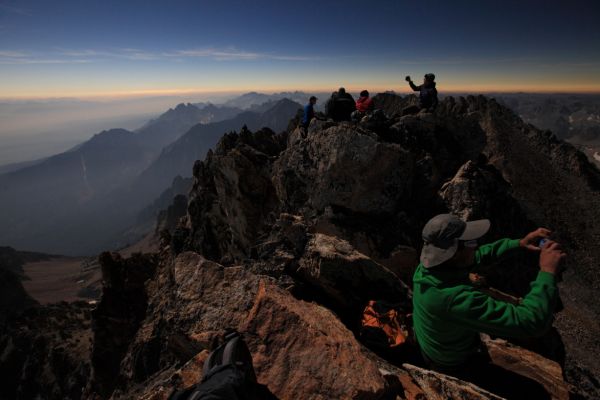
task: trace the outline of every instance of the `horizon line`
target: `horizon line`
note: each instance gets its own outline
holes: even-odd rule
[[[50,100],[79,100],[98,99],[113,100],[160,97],[172,97],[190,95],[232,95],[256,92],[268,95],[285,92],[323,93],[337,90],[337,85],[327,88],[271,88],[262,90],[255,88],[228,89],[214,90],[191,89],[181,90],[148,90],[109,92],[78,93],[58,95],[29,95],[1,96],[0,101]],[[600,89],[582,90],[567,90],[556,88],[526,90],[525,88],[517,89],[501,89],[451,88],[437,92],[441,95],[448,94],[461,94],[465,93],[474,94],[562,94],[580,94],[600,95]],[[396,90],[378,88],[369,91],[376,93],[392,92],[405,95],[415,93],[409,89]],[[360,92],[359,86],[346,86],[346,90],[350,92]]]

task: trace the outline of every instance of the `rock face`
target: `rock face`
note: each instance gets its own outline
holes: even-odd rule
[[[375,298],[392,302],[405,301],[409,299],[408,288],[392,272],[363,254],[357,251],[346,241],[322,234],[317,233],[308,243],[304,255],[299,261],[295,274],[324,292],[338,311],[352,312],[357,316],[368,301]]]
[[[401,117],[400,111],[415,99],[382,94],[374,100],[392,119],[355,124],[313,120],[307,133],[295,129],[284,136],[262,131],[226,135],[204,161],[196,163],[186,220],[174,233],[168,255],[191,249],[206,258],[196,262],[217,275],[201,279],[209,286],[194,289],[188,298],[148,295],[151,315],[147,316],[121,366],[120,393],[127,395],[140,382],[169,367],[161,387],[170,388],[175,366],[187,364],[191,351],[171,351],[168,336],[184,337],[189,349],[208,348],[211,341],[229,327],[247,332],[260,379],[280,398],[349,398],[353,397],[376,398],[386,392],[409,398],[405,388],[417,388],[424,397],[463,396],[470,398],[491,398],[495,396],[431,373],[417,374],[409,368],[387,365],[393,376],[375,378],[365,387],[357,376],[354,384],[340,392],[323,367],[306,366],[322,384],[317,388],[311,384],[286,386],[287,382],[296,382],[298,371],[279,369],[286,365],[298,365],[313,357],[331,368],[336,362],[327,351],[329,345],[304,328],[319,326],[315,320],[293,323],[285,316],[300,306],[302,318],[315,318],[326,309],[309,307],[301,299],[315,302],[332,309],[350,330],[357,327],[351,318],[370,297],[386,298],[410,305],[410,292],[398,276],[409,280],[421,245],[420,230],[427,219],[440,212],[454,212],[466,218],[491,218],[494,225],[488,239],[521,235],[538,226],[560,227],[559,239],[582,257],[589,257],[578,269],[592,268],[593,252],[579,251],[577,232],[596,233],[588,223],[577,229],[569,219],[581,221],[581,217],[562,206],[571,203],[571,193],[551,192],[542,199],[538,194],[553,186],[542,184],[536,171],[540,170],[577,191],[579,204],[596,204],[599,173],[573,148],[522,122],[510,111],[483,97],[444,99],[435,113]],[[489,281],[512,294],[522,294],[536,268],[536,259],[521,256],[489,272]],[[177,271],[190,263],[191,252],[176,257],[172,282],[162,266],[150,286],[168,287],[180,297],[197,284],[179,277],[200,274],[187,269],[183,275]],[[594,361],[580,355],[566,362],[566,376],[585,383],[582,395],[593,396],[598,390]],[[573,302],[557,315],[567,353],[577,345],[569,337],[579,326]],[[268,303],[269,318],[258,325],[251,315],[259,316],[263,301]],[[288,323],[298,331],[293,340],[311,339],[298,348],[290,344]],[[576,289],[580,283],[565,276],[563,291]],[[141,373],[132,359],[154,360]],[[218,303],[213,293],[222,293],[237,305]],[[234,288],[245,281],[245,289],[230,293],[223,281]],[[340,369],[336,376],[351,376],[354,367]],[[585,309],[595,315],[593,302],[587,299]],[[547,370],[553,379],[562,380],[560,372]],[[156,300],[170,311],[157,312]],[[538,350],[550,355],[555,350],[542,346]],[[584,214],[592,220],[595,212],[588,208]],[[323,331],[337,331],[333,326],[322,326]],[[281,334],[275,347],[269,345]],[[530,163],[533,152],[537,167]],[[587,344],[595,347],[590,334]],[[517,359],[526,353],[514,352]]]
[[[399,391],[398,385],[392,385],[380,369],[385,364],[357,342],[352,333],[327,309],[316,304],[297,300],[287,291],[278,286],[273,278],[253,274],[243,267],[226,267],[210,261],[195,253],[187,252],[181,254],[159,272],[155,279],[159,284],[149,288],[149,307],[154,313],[140,328],[131,347],[133,352],[120,366],[130,380],[142,381],[163,368],[169,368],[168,378],[152,387],[146,394],[159,392],[167,395],[174,386],[173,381],[185,384],[184,373],[175,369],[172,360],[178,358],[169,343],[173,336],[182,335],[192,348],[195,344],[198,349],[206,347],[228,329],[235,329],[244,335],[252,353],[259,382],[266,384],[271,392],[281,399],[312,398],[376,398]],[[150,342],[158,349],[155,367],[140,374],[137,360],[150,358]],[[117,393],[127,399],[130,388],[125,384]],[[164,293],[169,293],[170,299],[165,299]],[[388,366],[389,371],[397,370],[392,366]],[[186,374],[193,367],[188,365]]]
[[[123,261],[118,254],[104,253],[99,257],[102,268],[103,282],[102,300],[92,315],[94,326],[94,343],[91,357],[94,368],[91,383],[92,390],[105,397],[109,396],[117,383],[119,365],[124,357],[130,343],[146,313],[147,299],[144,285],[153,274],[155,267],[154,258],[137,255]]]
[[[195,183],[190,194],[189,212],[190,216],[191,246],[200,249],[202,254],[212,259],[228,261],[242,259],[248,256],[248,251],[253,239],[273,221],[268,214],[276,207],[277,199],[270,175],[272,159],[277,156],[283,147],[284,139],[267,129],[253,134],[244,129],[240,134],[233,133],[224,136],[217,146],[216,151],[208,154],[205,161],[196,163],[194,170]]]
[[[80,302],[68,304],[64,303],[42,307],[29,308],[19,317],[13,317],[0,326],[0,374],[2,378],[0,388],[0,398],[22,400],[35,398],[56,399],[78,399],[82,397],[82,391],[90,377],[91,369],[91,348],[92,332],[90,324],[90,307],[87,303]]]
[[[411,197],[411,190],[414,161],[411,154],[396,144],[379,142],[377,136],[371,132],[361,131],[348,124],[342,124],[312,133],[309,140],[304,140],[289,148],[283,153],[274,166],[274,180],[279,199],[283,202],[284,211],[298,210],[304,207],[310,211],[320,213],[328,206],[339,206],[356,213],[392,213],[402,206],[402,201]]]
[[[420,251],[422,225],[440,212],[453,212],[465,218],[491,218],[493,227],[487,238],[519,237],[539,225],[552,228],[572,258],[561,284],[563,309],[556,312],[555,332],[533,342],[509,343],[494,339],[487,342],[490,354],[499,366],[538,381],[545,395],[561,399],[573,393],[589,398],[600,397],[600,366],[593,356],[600,351],[598,318],[600,314],[593,293],[598,289],[599,229],[594,223],[600,216],[600,173],[574,148],[523,122],[509,110],[484,97],[445,98],[435,112],[401,117],[401,110],[415,101],[415,96],[376,95],[374,101],[390,118],[353,124],[314,120],[306,133],[298,129],[279,135],[265,129],[226,134],[205,160],[196,162],[186,216],[180,219],[156,256],[122,259],[110,254],[103,255],[105,287],[101,302],[94,312],[92,375],[85,397],[165,399],[176,389],[190,386],[201,377],[200,366],[210,350],[230,328],[242,333],[251,350],[259,381],[280,399],[494,399],[499,397],[467,382],[422,368],[408,352],[378,356],[356,340],[361,309],[369,299],[393,301],[410,312],[410,279]],[[512,295],[522,295],[537,267],[536,257],[516,256],[485,272],[489,282]]]

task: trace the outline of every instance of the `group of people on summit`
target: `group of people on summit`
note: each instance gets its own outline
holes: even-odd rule
[[[423,245],[420,260],[413,277],[413,310],[412,317],[415,338],[424,364],[431,369],[456,376],[500,392],[508,387],[496,372],[490,372],[490,360],[482,349],[479,334],[483,333],[503,337],[522,338],[540,336],[549,329],[558,295],[556,280],[560,265],[566,256],[560,244],[550,239],[551,232],[541,227],[520,239],[502,239],[489,244],[479,244],[480,239],[489,231],[490,221],[484,220],[466,222],[451,214],[441,214],[431,219],[425,226],[422,233]],[[478,288],[469,278],[469,272],[483,264],[491,263],[519,248],[539,253],[539,272],[531,284],[531,290],[516,304],[497,298]],[[362,91],[357,101],[341,87],[326,103],[325,110],[327,117],[337,121],[359,121],[366,115],[377,112],[367,90]],[[438,104],[435,76],[429,73],[425,75],[422,85],[416,85],[408,75],[406,80],[412,90],[419,93],[419,104],[401,110],[403,115],[434,111]],[[304,110],[302,125],[306,129],[315,114],[314,109],[317,99],[313,96]]]
[[[346,92],[345,88],[341,87],[338,91],[332,93],[330,98],[325,105],[325,115],[335,121],[359,121],[366,115],[376,112],[372,98],[367,90],[361,91],[359,98],[355,101],[353,97],[350,93]],[[424,109],[428,111],[433,111],[437,107],[438,101],[435,77],[433,73],[429,73],[424,76],[423,84],[419,85],[415,85],[409,75],[405,78],[412,90],[419,93],[419,105],[408,107],[402,111],[404,115],[415,114]],[[314,107],[317,101],[316,96],[310,96],[308,104],[305,105],[301,124],[304,129],[307,129],[312,119],[316,117]]]

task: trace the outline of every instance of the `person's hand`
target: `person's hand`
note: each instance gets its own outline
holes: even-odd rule
[[[519,243],[521,247],[525,248],[531,251],[537,251],[535,252],[542,250],[538,246],[539,240],[543,238],[547,238],[551,235],[551,231],[545,228],[539,228],[534,231],[529,233],[522,239],[521,239]]]
[[[548,241],[541,250],[539,265],[541,271],[548,272],[554,274],[558,272],[561,263],[566,257],[566,253],[563,252],[561,247],[558,243],[548,239]]]
[[[410,82],[411,80],[410,76],[406,76],[405,79],[407,82]]]

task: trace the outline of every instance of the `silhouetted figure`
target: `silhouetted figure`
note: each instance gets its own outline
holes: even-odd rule
[[[341,87],[337,92],[333,92],[331,97],[328,101],[326,105],[326,112],[327,116],[335,121],[351,121],[351,115],[356,109],[354,98],[348,93],[346,93],[345,88]]]
[[[405,77],[406,80],[409,84],[412,90],[420,92],[419,97],[419,106],[414,106],[408,107],[403,110],[403,115],[415,114],[424,109],[428,112],[433,112],[436,108],[438,104],[437,89],[436,90],[435,74],[429,73],[425,74],[423,84],[418,86],[414,84],[409,75]]]
[[[314,105],[316,104],[317,100],[316,96],[311,96],[309,99],[309,103],[304,106],[304,110],[302,119],[301,124],[305,131],[306,131],[312,119],[315,118]]]
[[[558,243],[549,240],[540,248],[539,241],[552,233],[546,229],[540,228],[521,239],[501,239],[493,243],[479,246],[477,240],[486,234],[490,226],[490,220],[465,222],[452,214],[440,214],[430,220],[425,226],[422,233],[424,243],[419,264],[413,276],[413,315],[414,331],[425,361],[429,368],[467,380],[492,391],[510,388],[510,384],[498,384],[499,376],[489,376],[483,371],[498,370],[498,367],[490,366],[488,355],[481,352],[480,332],[496,336],[514,338],[540,336],[549,329],[558,295],[555,275],[565,255]],[[473,286],[468,277],[470,270],[482,264],[490,264],[506,253],[520,248],[540,253],[540,271],[531,285],[531,290],[518,305],[495,298]],[[534,386],[528,389],[536,393],[544,393]],[[527,396],[523,398],[544,398]],[[522,379],[524,385],[528,380]]]

